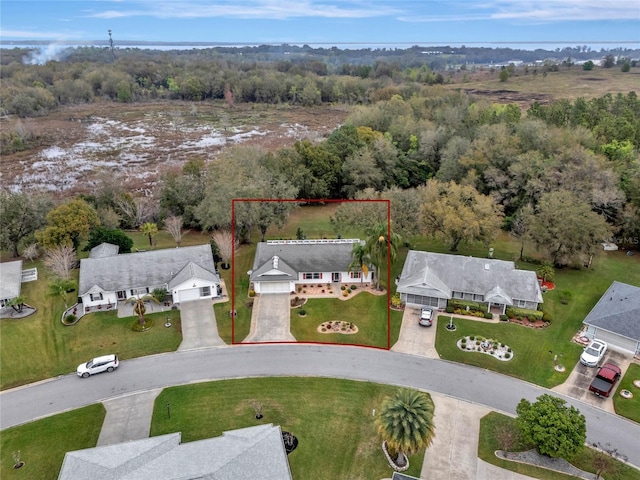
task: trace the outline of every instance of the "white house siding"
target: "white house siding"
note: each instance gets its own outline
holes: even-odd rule
[[[339,283],[356,283],[362,280],[359,278],[351,278],[350,272],[302,272],[298,274],[298,279],[295,283],[298,285],[308,284],[306,285],[334,283],[333,276],[334,273],[339,273]],[[320,273],[320,278],[316,279],[307,279],[303,278],[304,273]],[[363,277],[362,282],[365,283],[370,283],[372,280],[372,272],[370,271]]]
[[[609,345],[619,349],[625,350],[632,353],[640,353],[640,342],[594,326],[589,325],[585,334],[588,338],[601,340],[605,342]]]
[[[210,281],[194,278],[180,284],[174,287],[171,292],[174,303],[178,303],[191,300],[206,298],[212,298],[217,297],[217,284]],[[205,287],[209,287],[209,295],[203,295],[201,290]]]
[[[102,291],[98,289],[93,289],[88,292],[80,297],[82,299],[82,303],[85,307],[89,307],[106,306],[110,304],[114,306],[118,304],[116,292],[110,292]],[[100,294],[102,294],[102,298],[100,298]],[[93,294],[93,301],[91,298]]]

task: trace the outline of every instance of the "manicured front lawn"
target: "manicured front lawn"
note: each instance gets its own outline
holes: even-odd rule
[[[388,322],[387,311],[387,295],[376,296],[366,292],[361,292],[346,300],[335,298],[323,298],[309,299],[302,307],[291,310],[291,332],[298,341],[305,342],[313,342],[347,344],[354,344],[387,348],[387,326]],[[328,333],[317,332],[317,328],[321,323],[334,320],[352,322],[358,327],[358,332],[354,334]],[[393,337],[397,338],[401,322],[401,312],[392,312],[392,345]],[[306,313],[305,318],[299,315],[300,309],[304,309]]]
[[[636,387],[633,383],[634,380],[640,380],[640,365],[632,363],[629,367],[625,375],[620,382],[613,398],[614,406],[616,413],[640,424],[640,388]],[[629,399],[624,398],[620,395],[620,391],[624,389],[628,390],[633,394],[633,398]]]
[[[500,425],[515,429],[515,418],[492,412],[481,419],[480,426],[478,457],[487,462],[505,469],[525,475],[545,480],[567,480],[575,477],[552,471],[531,465],[519,463],[498,458],[494,452],[502,448],[495,437],[496,430]],[[640,480],[640,471],[621,462],[613,460],[614,467],[611,472],[604,475],[607,480]],[[593,465],[596,451],[586,446],[575,458],[571,459],[571,463],[582,470],[595,473],[596,471]],[[524,451],[534,448],[519,441],[510,451]]]
[[[39,420],[23,425],[3,430],[0,442],[0,479],[56,480],[66,452],[88,448],[96,446],[106,412],[102,404],[95,404],[86,407]],[[13,470],[14,463],[13,454],[20,451],[21,459],[25,464],[21,469]]]
[[[212,382],[165,389],[156,400],[151,429],[152,436],[181,431],[183,442],[218,436],[224,431],[268,423],[281,426],[282,430],[291,432],[299,439],[299,446],[288,457],[294,479],[332,480],[337,479],[366,480],[390,477],[392,472],[382,453],[372,414],[373,409],[379,408],[383,398],[395,392],[396,387],[345,380],[285,377],[281,378],[261,378]],[[419,477],[424,455],[423,450],[410,458],[411,467],[408,473]],[[256,421],[251,403],[255,399],[264,406],[262,419]],[[167,415],[167,402],[171,409],[171,420]]]

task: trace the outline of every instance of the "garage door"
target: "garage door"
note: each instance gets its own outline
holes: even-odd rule
[[[200,289],[198,288],[193,288],[195,289],[190,289],[180,290],[179,293],[179,298],[180,302],[198,299],[200,298]]]
[[[631,339],[626,338],[604,330],[598,329],[596,333],[595,338],[602,340],[612,346],[633,352],[636,352],[637,342]]]
[[[260,291],[262,294],[277,293],[290,293],[290,286],[289,282],[260,282]]]

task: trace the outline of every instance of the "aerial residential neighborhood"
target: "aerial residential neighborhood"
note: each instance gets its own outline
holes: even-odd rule
[[[3,0],[0,26],[0,478],[39,480],[334,480],[528,480],[533,479],[640,480],[640,46],[637,4],[586,0],[467,2],[428,1],[321,2],[121,0],[88,2]]]

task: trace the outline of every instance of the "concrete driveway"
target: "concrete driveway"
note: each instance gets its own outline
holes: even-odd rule
[[[434,312],[433,326],[429,327],[423,327],[418,324],[420,308],[406,307],[404,311],[402,324],[398,340],[390,350],[404,353],[423,356],[436,359],[440,358],[435,348],[435,342],[437,326],[437,319],[438,313]]]
[[[243,342],[287,342],[296,341],[295,337],[290,333],[290,295],[288,294],[265,294],[254,297],[254,300],[250,332]]]
[[[179,307],[181,316],[181,320],[183,339],[178,349],[180,351],[220,346],[227,344],[218,335],[217,325],[212,303],[211,299],[202,299],[182,302]]]
[[[605,398],[599,397],[590,392],[588,388],[596,374],[599,367],[587,367],[578,362],[569,376],[564,383],[553,388],[552,390],[582,401],[589,404],[603,409],[611,413],[615,413],[612,396]],[[600,365],[607,363],[615,364],[621,368],[623,377],[632,359],[630,354],[626,355],[623,353],[609,349]]]

